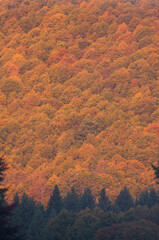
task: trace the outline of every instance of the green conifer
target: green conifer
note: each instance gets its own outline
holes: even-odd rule
[[[122,191],[121,189],[121,191],[117,198],[115,202],[116,205],[118,206],[119,210],[124,212],[128,210],[130,208],[134,206],[133,200],[131,195],[130,194],[128,189],[127,188],[126,186]]]
[[[47,211],[49,215],[53,212],[52,211],[56,213],[56,215],[57,213],[58,215],[61,210],[62,206],[62,197],[61,197],[59,189],[57,185],[55,185],[55,187],[53,191],[49,201],[48,204]]]
[[[0,187],[0,239],[3,240],[19,240],[22,238],[17,237],[17,234],[19,229],[18,227],[14,227],[11,222],[11,218],[13,213],[14,205],[9,205],[5,200],[5,195],[7,190],[8,189],[4,187]],[[7,167],[3,158],[1,156],[0,159],[0,183],[3,181],[4,177],[4,171],[7,170]]]
[[[93,197],[91,193],[91,191],[88,187],[87,189],[85,189],[83,194],[81,198],[81,209],[91,208],[90,209],[92,210],[95,206],[95,202]]]
[[[101,209],[103,209],[104,212],[109,211],[111,208],[111,203],[109,199],[106,195],[105,190],[105,188],[103,188],[100,193],[98,205]]]

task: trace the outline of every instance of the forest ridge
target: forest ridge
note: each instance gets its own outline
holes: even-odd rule
[[[98,196],[99,190],[104,188],[111,200],[115,199],[122,189],[126,186],[134,198],[139,196],[141,192],[156,187],[151,163],[156,164],[159,154],[159,64],[159,0],[90,0],[86,1],[78,0],[0,0],[0,155],[5,156],[9,166],[4,184],[11,184],[7,194],[10,200],[17,191],[21,196],[23,192],[46,205],[50,194],[57,184],[63,196],[74,187],[79,194],[86,188],[90,188],[94,196]]]

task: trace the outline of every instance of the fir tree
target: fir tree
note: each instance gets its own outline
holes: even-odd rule
[[[158,179],[159,177],[159,163],[158,161],[158,166],[157,167],[152,164],[151,164],[153,169],[155,173],[155,174],[156,177],[154,178]]]
[[[20,205],[20,201],[18,193],[16,193],[14,197],[14,200],[13,201],[16,206],[16,207]]]
[[[140,198],[138,199],[137,204],[142,206],[147,205],[148,205],[149,197],[148,191],[147,190],[145,191],[140,194]]]
[[[36,204],[32,198],[30,198],[24,193],[22,197],[21,202],[19,205],[17,205],[14,211],[14,214],[12,222],[14,223],[18,223],[18,225],[22,226],[21,231],[19,233],[20,236],[26,236],[26,234],[31,223],[35,214],[36,210]],[[16,195],[14,199],[14,201],[19,201]]]
[[[11,218],[13,213],[14,204],[10,205],[5,201],[5,195],[7,190],[8,189],[4,187],[0,187],[0,239],[3,240],[17,240],[22,238],[17,237],[17,234],[19,229],[18,227],[14,227],[11,222]],[[7,167],[3,158],[1,156],[0,161],[0,182],[2,182],[4,177],[4,171],[7,170]]]
[[[62,204],[62,197],[61,197],[59,189],[57,185],[55,185],[55,187],[53,191],[49,201],[48,204],[47,211],[49,215],[53,212],[56,212],[54,213],[59,214],[60,210],[61,212]]]
[[[51,219],[47,225],[47,231],[48,235],[47,240],[61,240],[72,239],[74,238],[69,238],[65,237],[69,230],[69,232],[70,232],[74,223],[76,219],[76,214],[74,212],[63,209],[58,215]]]
[[[102,211],[106,211],[105,212],[110,210],[111,208],[111,203],[109,199],[106,195],[105,190],[105,188],[103,188],[100,193],[98,206],[102,209],[104,210]]]
[[[42,205],[38,204],[37,207],[36,211],[26,234],[27,238],[27,240],[41,240],[46,239],[47,232],[46,232],[45,228],[46,222],[47,224],[46,214],[44,210],[44,207]]]
[[[151,189],[149,195],[148,203],[148,207],[150,208],[156,204],[159,203],[159,197],[157,195],[156,191],[153,189]]]
[[[85,189],[83,194],[81,198],[81,209],[91,208],[90,209],[92,210],[95,206],[95,202],[93,197],[91,193],[91,191],[88,187],[87,189]]]
[[[118,206],[119,210],[124,212],[128,210],[129,208],[133,207],[134,203],[133,205],[133,200],[131,194],[130,196],[129,190],[125,187],[120,193],[117,198],[115,202],[116,205]]]
[[[79,198],[74,188],[72,188],[70,193],[69,191],[64,199],[63,204],[63,208],[64,208],[70,211],[76,212],[80,210],[79,207]]]

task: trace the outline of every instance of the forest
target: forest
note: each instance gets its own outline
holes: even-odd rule
[[[159,125],[159,0],[150,0],[0,0],[0,239],[5,240],[137,240],[159,240],[159,191],[157,183],[159,176]]]
[[[159,197],[153,188],[150,192],[142,192],[139,198],[134,202],[130,193],[126,187],[120,192],[113,204],[111,202],[107,196],[104,187],[100,192],[98,202],[94,198],[89,188],[85,189],[83,194],[79,196],[73,187],[64,198],[62,198],[58,187],[56,184],[46,208],[41,204],[35,201],[24,193],[20,200],[18,193],[14,196],[13,204],[8,204],[5,198],[8,188],[2,184],[5,176],[4,173],[8,168],[4,158],[0,157],[0,234],[1,240],[80,240],[117,240],[132,240],[158,240],[159,236],[159,220],[158,216],[159,212]],[[159,177],[159,166],[152,166],[157,180]]]
[[[8,188],[0,186],[0,234],[1,240],[80,240],[118,240],[158,240],[159,236],[159,220],[158,216],[159,212],[159,197],[153,188],[150,192],[142,192],[139,198],[134,202],[126,186],[119,194],[113,204],[112,204],[107,196],[104,187],[100,192],[98,202],[94,198],[89,188],[85,189],[83,194],[79,196],[73,187],[64,198],[62,198],[58,187],[56,184],[45,209],[42,204],[36,202],[24,193],[20,200],[18,194],[15,195],[13,203],[9,204],[6,202],[4,197]],[[4,178],[4,172],[8,169],[4,158],[0,158],[0,182],[1,184]],[[155,172],[156,178],[159,178],[158,173],[159,167],[153,166]]]
[[[4,156],[9,168],[6,172],[6,176],[3,184],[8,186],[7,201],[12,202],[17,192],[21,200],[24,194],[47,207],[53,189],[57,185],[63,198],[74,188],[78,195],[84,194],[84,189],[90,189],[93,196],[97,201],[101,188],[105,190],[111,202],[115,201],[122,190],[127,187],[134,201],[139,198],[142,192],[150,192],[153,188],[157,193],[158,189],[151,164],[157,164],[159,155],[159,64],[159,0],[152,0],[23,0],[0,0],[0,156]]]
[[[56,184],[47,206],[45,210],[42,204],[36,204],[34,200],[25,194],[22,197],[20,203],[18,195],[15,196],[14,201],[16,204],[12,221],[13,224],[17,224],[23,226],[17,235],[21,237],[24,236],[28,240],[109,240],[139,240],[159,240],[159,197],[153,188],[150,192],[142,192],[139,198],[134,202],[127,188],[124,188],[117,197],[114,203],[112,204],[106,194],[104,189],[101,190],[99,195],[98,204],[94,199],[90,189],[85,189],[83,194],[80,197],[73,188],[67,194],[64,199],[61,197],[58,186]]]

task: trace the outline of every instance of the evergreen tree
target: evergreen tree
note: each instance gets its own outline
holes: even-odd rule
[[[104,212],[109,211],[111,208],[111,203],[109,199],[106,195],[105,190],[105,188],[103,188],[100,193],[98,206],[102,209],[103,209]]]
[[[76,189],[72,188],[70,193],[69,191],[64,199],[63,204],[63,208],[64,208],[70,211],[76,212],[80,210],[79,207],[79,199],[78,195],[75,190]]]
[[[18,205],[16,207],[14,210],[14,214],[12,222],[15,223],[16,223],[21,226],[23,226],[19,234],[21,236],[26,236],[26,234],[31,223],[35,214],[36,210],[36,204],[32,198],[30,198],[25,194],[23,194],[21,201],[22,202]],[[14,201],[19,201],[17,197],[18,196],[15,196]]]
[[[59,189],[57,185],[55,185],[55,187],[50,198],[49,203],[48,201],[47,211],[49,215],[53,212],[56,212],[54,213],[59,214],[60,210],[61,212],[62,204],[62,197],[61,197]]]
[[[19,215],[20,201],[18,194],[16,192],[16,195],[14,197],[13,202],[15,206],[13,210],[13,213],[12,220],[11,220],[13,225],[19,224],[17,225],[21,226],[21,229],[18,234],[19,235],[21,236],[22,235],[21,232],[23,228],[23,226],[21,222],[19,220]]]
[[[69,211],[65,209],[62,209],[60,213],[52,219],[50,219],[49,223],[47,225],[47,229],[48,235],[47,240],[60,240],[73,239],[71,238],[65,238],[65,234],[66,234],[68,230],[70,232],[74,223],[76,219],[76,214],[73,212]]]
[[[85,189],[83,194],[81,198],[81,209],[91,208],[90,209],[92,210],[95,206],[95,202],[93,197],[91,193],[91,191],[88,187],[87,189]]]
[[[156,179],[158,179],[159,177],[159,163],[158,161],[158,166],[157,167],[152,164],[151,164],[153,169],[155,173]]]
[[[20,205],[20,201],[18,193],[16,193],[14,197],[13,201],[16,207]]]
[[[26,234],[27,240],[41,240],[46,239],[46,235],[47,233],[45,229],[45,226],[47,222],[46,215],[45,210],[44,212],[44,208],[40,203],[37,207],[36,211],[30,225],[29,226]]]
[[[3,240],[16,240],[21,239],[17,237],[17,234],[19,229],[18,227],[14,227],[11,222],[11,217],[13,213],[13,211],[14,205],[8,205],[6,201],[5,200],[5,194],[7,190],[8,189],[4,187],[0,187],[0,239]],[[4,177],[4,171],[7,170],[7,167],[5,163],[3,158],[1,156],[0,158],[0,182],[2,182]]]
[[[148,205],[149,197],[148,191],[147,190],[143,192],[141,192],[140,197],[137,201],[137,204],[142,206],[147,205]]]
[[[121,189],[121,191],[117,198],[115,202],[116,205],[118,206],[119,210],[124,212],[128,210],[129,208],[133,207],[134,203],[133,205],[133,200],[131,195],[130,194],[128,189],[127,188],[126,186],[122,191]]]
[[[151,189],[149,195],[148,203],[148,207],[150,208],[156,204],[157,203],[159,203],[159,197],[157,195],[155,190],[153,189]]]

